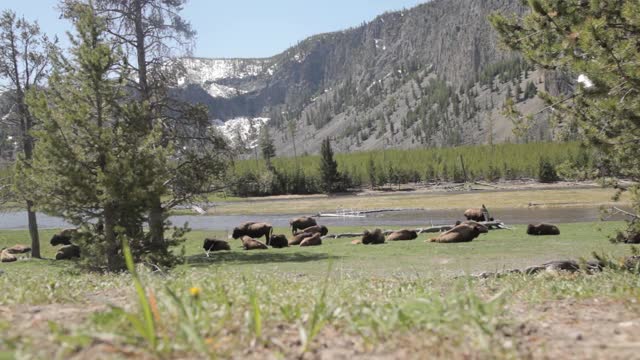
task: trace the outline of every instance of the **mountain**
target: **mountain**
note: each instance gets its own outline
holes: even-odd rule
[[[208,106],[212,118],[222,122],[256,118],[271,119],[266,124],[271,128],[278,154],[293,154],[294,146],[298,153],[317,153],[323,138],[331,136],[337,151],[458,145],[520,140],[513,135],[511,122],[502,116],[501,109],[507,96],[515,98],[518,108],[531,112],[543,106],[536,93],[541,89],[561,91],[569,86],[566,80],[534,69],[515,54],[502,51],[498,45],[497,36],[487,21],[487,16],[495,11],[522,14],[526,9],[520,0],[435,0],[410,9],[386,13],[360,26],[342,31],[313,36],[271,58],[257,59],[216,59],[188,58],[182,59],[186,72],[178,92],[181,98]],[[547,140],[552,136],[544,114],[540,114],[538,123],[520,136],[529,140]]]

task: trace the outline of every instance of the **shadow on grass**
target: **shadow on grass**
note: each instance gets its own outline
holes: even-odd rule
[[[187,265],[194,267],[201,267],[223,263],[240,264],[254,264],[277,263],[300,263],[327,260],[331,259],[336,260],[341,257],[327,254],[303,253],[282,253],[255,251],[248,251],[244,252],[234,251],[232,252],[220,252],[212,253],[209,258],[204,254],[195,255],[191,256],[187,256]]]

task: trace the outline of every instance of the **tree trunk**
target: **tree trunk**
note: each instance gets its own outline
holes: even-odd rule
[[[149,228],[151,236],[151,245],[154,247],[159,247],[163,246],[164,242],[164,211],[159,197],[152,199],[153,202],[150,207],[149,216]]]
[[[115,213],[111,205],[106,205],[104,211],[104,232],[105,240],[107,244],[107,264],[108,268],[112,271],[119,270],[125,267],[121,257],[118,254],[119,244],[118,244],[114,229],[115,225]]]
[[[36,213],[32,210],[33,206],[33,202],[31,200],[27,200],[26,205],[27,203],[28,222],[28,226],[31,239],[32,257],[35,258],[41,258],[39,237]]]

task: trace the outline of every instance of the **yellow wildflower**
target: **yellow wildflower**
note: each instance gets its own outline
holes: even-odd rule
[[[189,290],[191,296],[195,298],[199,297],[200,293],[201,293],[201,289],[198,287],[191,287]]]

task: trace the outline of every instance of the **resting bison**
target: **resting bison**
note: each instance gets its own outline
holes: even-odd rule
[[[62,247],[61,247],[56,254],[56,260],[70,260],[74,258],[80,258],[80,247],[76,245],[66,245]]]
[[[246,250],[251,250],[268,249],[267,245],[266,245],[255,239],[248,236],[243,236],[241,239],[243,247]]]
[[[366,245],[371,244],[383,244],[385,241],[385,237],[381,230],[380,229],[376,229],[372,232],[368,231],[370,230],[365,230],[363,235],[362,238],[361,243]]]
[[[288,243],[289,246],[300,245],[300,244],[304,239],[309,237],[313,235],[312,233],[298,233],[300,234],[296,234]]]
[[[632,233],[627,236],[624,240],[625,243],[630,244],[640,244],[640,232],[635,232],[637,233]]]
[[[306,228],[300,231],[299,233],[320,233],[322,237],[323,236],[327,235],[328,231],[327,227],[323,225],[315,225]]]
[[[387,235],[387,241],[391,241],[412,240],[417,238],[418,236],[416,231],[408,230],[405,229],[401,230],[395,231]]]
[[[560,231],[558,227],[554,225],[548,224],[529,224],[527,228],[527,234],[532,235],[559,235]]]
[[[233,238],[236,239],[246,236],[253,238],[259,238],[264,236],[267,244],[269,244],[270,237],[272,232],[272,225],[265,223],[247,222],[242,224],[238,227],[234,228],[232,235]]]
[[[17,261],[17,258],[12,254],[7,251],[7,249],[4,249],[0,251],[0,262],[4,263],[13,262]]]
[[[229,243],[227,241],[215,239],[208,239],[208,238],[204,240],[203,249],[208,252],[223,251],[231,250]]]
[[[288,241],[288,240],[285,235],[281,234],[283,235],[272,235],[270,239],[270,245],[274,248],[282,248],[287,247],[289,246]]]
[[[65,229],[56,234],[51,238],[50,243],[52,246],[65,245],[71,245],[71,241],[73,237],[78,230],[74,228],[68,228],[70,229]]]
[[[301,247],[312,246],[317,246],[322,245],[321,233],[315,233],[312,235],[302,240],[300,244]]]
[[[477,227],[480,233],[482,234],[487,233],[489,232],[489,228],[486,226],[475,221],[468,220],[461,223],[463,224],[470,225],[470,226]]]
[[[303,217],[295,218],[290,220],[290,225],[292,229],[292,234],[295,234],[296,230],[299,230],[307,228],[312,226],[317,225],[317,223],[315,219],[310,217],[304,216]]]
[[[445,232],[434,238],[429,239],[429,242],[448,243],[454,243],[469,242],[478,237],[481,232],[480,226],[476,226],[467,224],[460,224],[450,230]]]
[[[5,251],[12,255],[19,254],[23,254],[31,252],[31,247],[24,245],[15,245],[11,247],[4,250]]]

